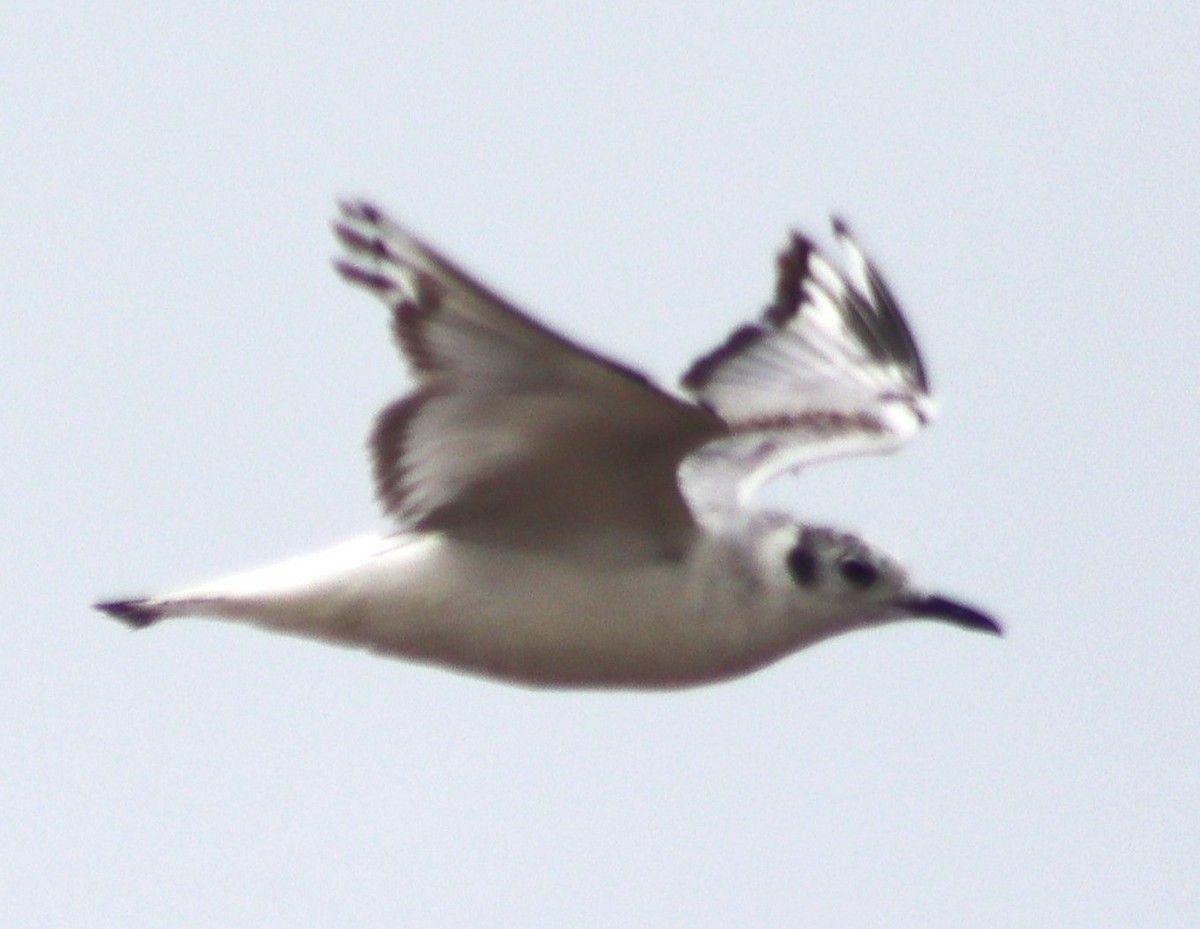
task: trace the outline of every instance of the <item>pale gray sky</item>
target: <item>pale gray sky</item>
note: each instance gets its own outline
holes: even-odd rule
[[[1200,395],[1200,105],[1196,104],[1200,9],[1195,3],[625,4],[175,4],[21,4],[0,22],[1,418],[5,444],[0,543],[0,923],[7,927],[649,926],[1026,927],[1194,926],[1200,914],[1200,759],[1197,406]],[[793,223],[825,235],[828,213],[843,210],[890,276],[922,340],[944,415],[903,455],[821,468],[772,487],[772,503],[864,531],[937,586],[994,611],[1010,629],[1003,642],[925,623],[840,638],[735,683],[671,695],[537,693],[213,622],[183,621],[134,635],[86,605],[299,552],[378,526],[362,446],[372,416],[406,384],[378,308],[330,272],[332,197],[367,192],[547,321],[667,381],[768,299],[775,251]]]

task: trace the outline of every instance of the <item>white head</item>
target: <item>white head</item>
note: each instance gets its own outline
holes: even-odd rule
[[[854,535],[829,528],[794,524],[782,525],[771,518],[766,544],[760,554],[772,563],[766,567],[773,578],[787,587],[782,604],[785,610],[803,619],[805,642],[858,628],[907,619],[936,619],[968,629],[1001,635],[1001,626],[987,614],[943,595],[933,594],[912,584],[905,569],[891,557]]]

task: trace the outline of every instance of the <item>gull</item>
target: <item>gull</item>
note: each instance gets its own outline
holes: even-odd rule
[[[934,412],[925,366],[897,300],[843,221],[833,219],[833,234],[847,256],[847,275],[806,236],[793,231],[779,257],[774,298],[762,314],[690,365],[677,393],[553,331],[499,296],[368,201],[342,202],[334,228],[345,255],[334,263],[343,278],[378,297],[389,310],[393,336],[416,384],[379,414],[370,441],[376,494],[392,524],[388,532],[355,539],[322,551],[154,596],[98,602],[94,606],[136,628],[177,616],[219,617],[529,686],[670,689],[742,676],[832,635],[907,619],[938,619],[965,628],[999,635],[1000,625],[983,611],[917,585],[900,563],[853,534],[752,506],[756,490],[775,477],[830,458],[894,451],[929,423]]]

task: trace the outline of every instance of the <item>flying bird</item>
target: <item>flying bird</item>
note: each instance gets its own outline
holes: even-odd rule
[[[901,307],[844,222],[832,221],[849,273],[837,267],[806,235],[792,233],[779,257],[774,298],[765,311],[688,367],[678,393],[562,336],[505,300],[368,201],[342,202],[334,228],[344,254],[334,264],[344,278],[379,298],[389,310],[393,336],[415,382],[412,391],[380,412],[370,442],[376,494],[393,527],[322,551],[153,596],[99,602],[94,606],[136,628],[177,616],[221,617],[531,686],[664,688],[703,684],[746,674],[834,634],[922,617],[999,635],[1000,625],[983,611],[920,586],[896,560],[852,534],[752,506],[756,490],[774,477],[831,458],[894,451],[931,421],[933,407],[925,367]]]

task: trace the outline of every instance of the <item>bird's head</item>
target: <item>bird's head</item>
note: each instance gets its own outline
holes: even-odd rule
[[[1003,632],[997,620],[968,604],[922,589],[911,582],[907,571],[893,558],[854,535],[822,527],[792,526],[773,532],[771,558],[782,561],[782,571],[773,572],[789,586],[787,598],[800,616],[813,617],[817,637],[904,619],[928,619],[944,621],[963,628],[998,635]]]

